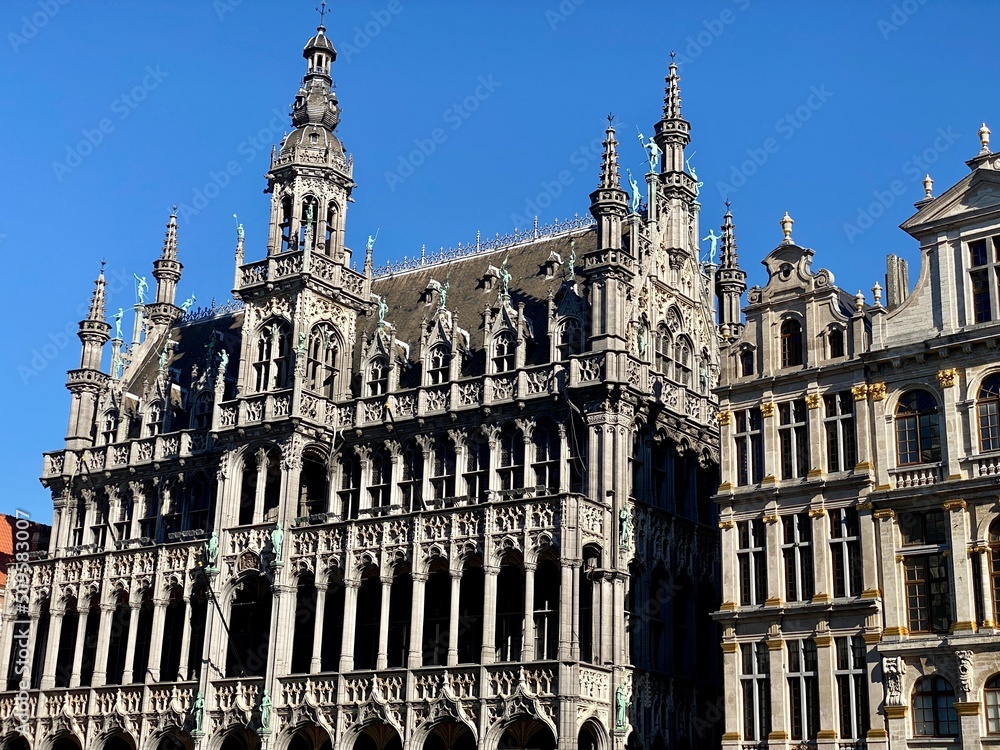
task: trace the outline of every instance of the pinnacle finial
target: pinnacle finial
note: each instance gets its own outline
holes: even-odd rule
[[[322,0],[321,5],[315,9],[320,15],[320,28],[324,27],[325,21],[325,15],[328,11],[327,10],[327,4],[326,0]]]
[[[989,154],[990,152],[989,145],[991,132],[984,121],[978,132],[978,134],[981,144],[981,149],[980,154]]]
[[[603,144],[605,148],[602,159],[599,188],[620,188],[620,179],[619,160],[617,150],[617,142],[613,125],[613,115],[609,114],[605,140]]]
[[[780,222],[784,236],[782,241],[787,244],[792,243],[792,228],[794,221],[790,216],[787,210]]]
[[[739,267],[737,253],[737,249],[734,230],[735,226],[732,220],[732,214],[729,208],[731,203],[727,200],[726,204],[727,208],[722,226],[720,264],[720,269],[734,269]]]
[[[925,194],[925,198],[932,198],[933,180],[928,173],[926,175],[922,182]]]
[[[170,260],[177,260],[177,221],[176,206],[174,206],[168,221],[163,248],[161,255],[161,259]]]
[[[102,259],[99,274],[95,282],[94,292],[93,292],[88,314],[88,320],[97,321],[104,321],[106,317],[105,294],[105,287],[106,285],[104,272],[106,260]]]

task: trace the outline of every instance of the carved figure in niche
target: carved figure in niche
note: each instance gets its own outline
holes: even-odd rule
[[[631,704],[627,686],[623,683],[617,687],[615,695],[615,730],[625,730],[627,727],[627,717],[628,709]]]
[[[219,539],[217,533],[213,531],[212,535],[206,542],[204,552],[206,565],[209,570],[215,570],[217,564],[219,545]]]
[[[276,561],[280,560],[282,550],[284,533],[280,522],[275,525],[275,526],[271,533],[272,549]]]
[[[619,514],[620,529],[619,527],[620,547],[623,549],[630,549],[632,541],[633,522],[630,511],[627,507],[623,507]]]
[[[271,726],[271,715],[273,704],[268,692],[265,688],[261,701],[260,710],[261,729],[262,733],[266,733],[270,732]]]
[[[203,725],[205,705],[205,700],[202,692],[199,691],[193,704],[191,712],[195,726],[194,732],[197,734],[203,734]]]

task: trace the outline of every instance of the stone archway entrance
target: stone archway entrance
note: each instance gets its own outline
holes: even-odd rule
[[[463,723],[452,721],[446,721],[434,725],[430,730],[423,744],[423,750],[476,750],[477,744],[473,732]]]
[[[498,750],[556,750],[556,741],[549,727],[538,719],[520,719],[508,726],[503,733],[498,744]]]
[[[394,728],[385,724],[375,724],[365,728],[357,737],[353,746],[353,750],[402,750],[401,738]]]

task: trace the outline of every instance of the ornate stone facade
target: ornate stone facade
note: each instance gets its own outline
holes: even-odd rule
[[[928,193],[902,227],[919,242],[923,264],[919,280],[908,297],[903,263],[890,255],[886,303],[876,283],[871,304],[834,286],[831,272],[811,269],[812,251],[792,241],[790,218],[782,221],[786,239],[765,259],[769,281],[747,292],[744,322],[732,320],[721,352],[722,480],[720,492],[724,602],[716,616],[723,629],[726,697],[725,748],[815,746],[822,748],[980,747],[1000,731],[1000,654],[996,636],[1000,527],[995,498],[1000,449],[997,417],[1000,381],[996,350],[1000,304],[996,271],[1000,248],[1000,174],[984,128],[981,154],[967,162],[971,174],[937,198]]]
[[[718,479],[718,417],[711,392],[719,373],[709,274],[698,262],[698,183],[684,168],[689,126],[681,117],[677,66],[670,66],[663,118],[655,125],[644,209],[620,187],[616,133],[610,121],[590,219],[379,274],[370,239],[362,272],[354,272],[343,234],[355,166],[335,134],[340,112],[329,71],[336,54],[322,28],[306,45],[307,72],[293,107],[293,130],[275,151],[268,177],[272,217],[263,260],[246,260],[242,227],[236,246],[235,309],[192,313],[175,304],[178,225],[171,215],[162,255],[154,266],[156,301],[139,305],[131,343],[105,321],[103,273],[80,333],[84,354],[68,385],[73,397],[67,446],[46,455],[42,481],[53,493],[55,520],[50,555],[30,565],[31,597],[26,612],[7,609],[0,647],[8,692],[0,694],[0,747],[48,750],[396,748],[609,748],[706,745],[718,731],[717,637],[710,613],[718,605],[718,518],[712,498]],[[111,373],[101,370],[102,349],[112,343]],[[27,625],[27,645],[14,637]]]

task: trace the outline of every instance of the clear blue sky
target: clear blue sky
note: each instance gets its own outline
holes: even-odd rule
[[[638,173],[644,165],[635,127],[648,135],[660,114],[669,51],[680,54],[684,114],[692,124],[693,163],[702,181],[702,234],[720,223],[726,195],[733,203],[740,257],[754,284],[763,281],[760,261],[780,240],[779,219],[787,209],[796,221],[794,235],[851,292],[883,279],[886,252],[911,260],[911,284],[918,274],[916,245],[897,228],[923,193],[918,180],[930,170],[938,194],[965,174],[964,161],[978,153],[976,132],[984,119],[1000,134],[996,81],[1000,48],[981,33],[998,25],[1000,6],[995,1],[801,2],[722,0],[695,3],[582,0],[453,0],[334,1],[326,26],[341,55],[333,70],[344,118],[338,132],[354,158],[357,187],[347,218],[347,244],[363,252],[366,236],[378,229],[378,262],[437,248],[524,226],[537,209],[541,222],[585,212],[598,175],[596,152],[608,111],[620,120],[623,164]],[[64,372],[78,365],[77,321],[82,317],[101,258],[108,259],[111,311],[134,302],[131,274],[148,275],[160,249],[171,204],[180,204],[181,299],[194,293],[199,303],[228,298],[233,278],[234,212],[246,226],[248,260],[263,256],[268,206],[264,179],[270,148],[288,128],[286,114],[305,68],[300,49],[316,27],[315,0],[148,0],[124,4],[95,0],[7,0],[0,9],[0,139],[6,176],[0,208],[0,244],[7,325],[3,325],[2,511],[24,508],[45,522],[51,519],[50,498],[38,481],[42,451],[62,447],[69,404]]]

